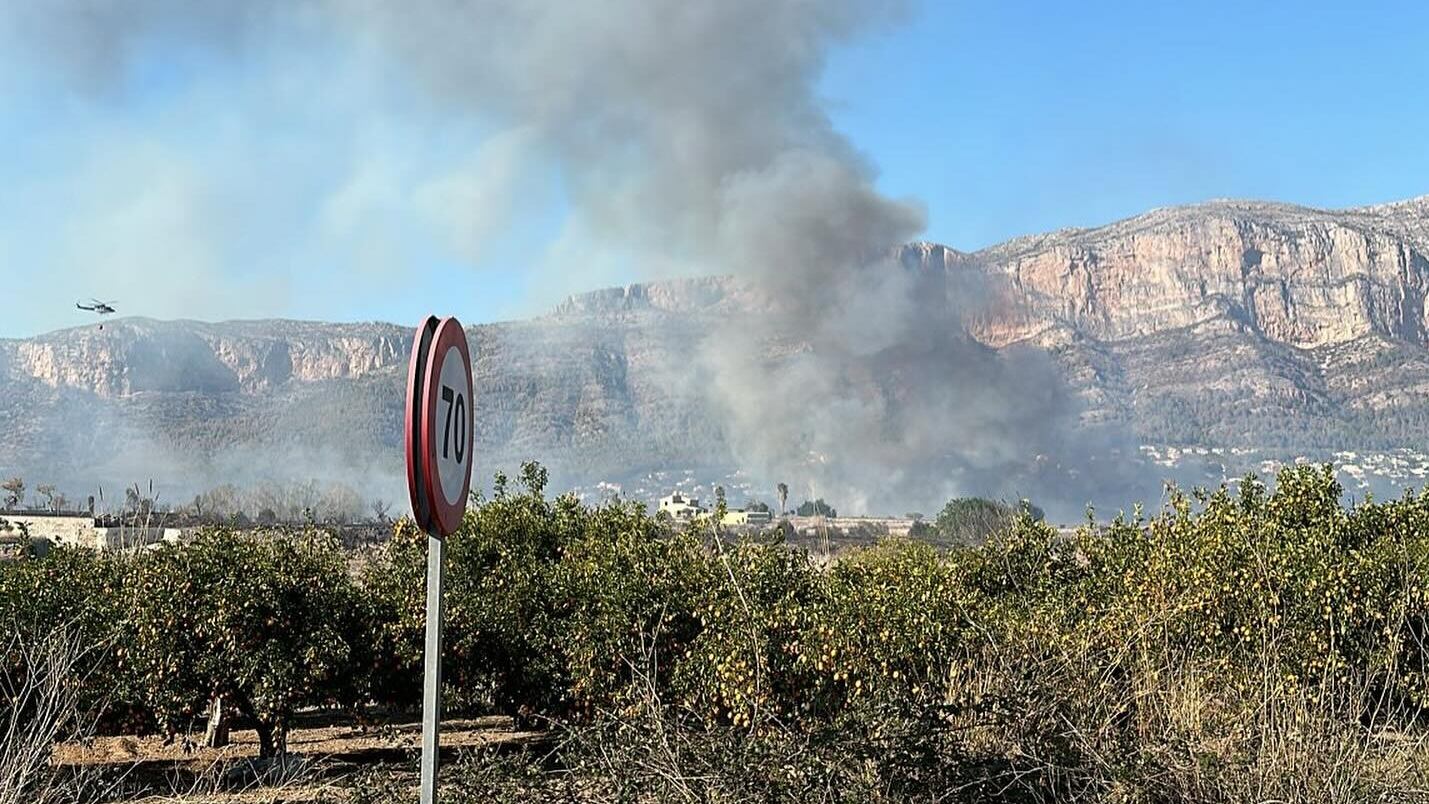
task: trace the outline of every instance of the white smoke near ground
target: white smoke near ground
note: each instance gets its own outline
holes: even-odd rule
[[[1127,445],[1079,430],[1078,408],[1049,357],[1033,350],[993,352],[963,335],[961,321],[978,298],[959,278],[903,266],[890,256],[925,226],[921,205],[881,194],[872,165],[834,129],[817,90],[831,48],[904,20],[909,9],[897,0],[611,0],[587,3],[496,0],[341,1],[213,3],[149,0],[120,4],[60,0],[27,8],[14,19],[15,29],[65,55],[84,81],[102,83],[140,43],[165,36],[239,55],[253,39],[288,37],[299,48],[305,32],[337,36],[408,78],[434,101],[431,114],[472,115],[496,130],[499,146],[476,161],[473,172],[498,179],[494,186],[519,188],[513,160],[554,164],[571,208],[567,231],[595,249],[628,259],[642,275],[732,273],[775,297],[777,313],[730,322],[711,334],[691,364],[700,373],[669,380],[701,388],[722,421],[734,458],[761,475],[844,501],[844,510],[933,505],[955,494],[1029,495],[1066,509],[1123,492],[1135,477],[1115,471]],[[476,250],[497,198],[456,178],[433,186],[420,199]],[[583,267],[561,258],[535,268],[569,278]]]

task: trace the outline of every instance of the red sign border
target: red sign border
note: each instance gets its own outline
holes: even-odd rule
[[[472,394],[472,373],[469,346],[461,325],[455,317],[448,317],[441,320],[432,339],[426,363],[421,404],[424,409],[421,419],[420,443],[422,451],[422,474],[425,478],[426,495],[432,516],[432,532],[444,536],[458,530],[467,507],[474,447],[474,420],[475,406]],[[457,504],[448,504],[440,488],[440,479],[436,472],[437,464],[435,444],[437,386],[440,382],[442,363],[448,350],[453,346],[457,348],[462,359],[465,363],[467,380],[466,397],[470,402],[467,407],[467,453],[470,458],[466,463],[465,474]]]
[[[415,523],[424,533],[432,530],[432,519],[424,467],[421,459],[421,436],[420,427],[423,411],[419,410],[425,379],[425,371],[431,355],[431,345],[440,320],[435,316],[427,315],[415,330],[409,364],[405,418],[405,444],[407,476],[411,509]]]

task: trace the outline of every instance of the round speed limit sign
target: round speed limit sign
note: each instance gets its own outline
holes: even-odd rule
[[[426,636],[424,655],[422,747],[420,765],[420,803],[436,804],[441,700],[442,587],[444,538],[460,527],[468,496],[474,445],[474,415],[470,352],[464,332],[456,318],[437,319],[428,315],[415,332],[409,367],[405,426],[407,470],[413,515],[419,527],[428,534],[426,609]]]
[[[459,527],[466,508],[473,459],[474,421],[470,352],[463,329],[455,318],[448,317],[437,323],[431,318],[419,329],[409,379],[408,422],[408,476],[418,523],[431,533],[442,536],[452,533]]]

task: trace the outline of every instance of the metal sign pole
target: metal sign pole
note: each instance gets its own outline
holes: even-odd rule
[[[406,452],[409,490],[414,519],[428,537],[422,739],[420,766],[420,804],[436,804],[439,767],[442,661],[444,537],[459,530],[468,500],[474,438],[474,418],[470,352],[463,328],[455,318],[438,319],[428,315],[417,329],[410,361],[406,410]]]
[[[422,747],[420,770],[420,804],[437,804],[436,785],[437,781],[441,704],[442,619],[443,615],[442,593],[444,558],[444,540],[436,535],[428,534],[427,588],[426,593],[426,638],[425,642]]]

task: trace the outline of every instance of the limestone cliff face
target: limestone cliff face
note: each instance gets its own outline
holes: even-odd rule
[[[979,340],[999,347],[1022,341],[1055,346],[1070,334],[1110,342],[1184,330],[1222,317],[1276,342],[1308,349],[1374,336],[1424,345],[1429,337],[1429,315],[1423,302],[1429,290],[1429,196],[1409,201],[1354,210],[1328,211],[1271,203],[1224,201],[1158,210],[1106,226],[1023,237],[970,254],[929,242],[901,247],[896,257],[906,268],[961,280],[947,283],[948,302],[965,311],[964,321]],[[713,277],[627,286],[573,296],[555,310],[557,316],[605,315],[640,312],[726,315],[767,310],[777,306],[764,295],[734,277]]]
[[[28,340],[0,344],[7,368],[54,388],[80,389],[107,398],[146,392],[257,392],[278,388],[290,381],[307,382],[359,377],[406,362],[410,334],[395,326],[384,324],[335,325],[280,321],[215,324],[121,319],[104,324],[61,331]]]
[[[1338,213],[1265,203],[1221,202],[1159,210],[1105,227],[1020,238],[974,254],[944,260],[947,270],[978,270],[987,276],[995,304],[976,325],[980,337],[996,346],[1022,340],[1045,340],[1059,328],[1100,340],[1115,341],[1191,327],[1218,317],[1227,317],[1276,342],[1306,348],[1342,343],[1371,335],[1424,345],[1429,322],[1423,301],[1429,289],[1429,199]]]
[[[1422,444],[1429,415],[1429,314],[1429,196],[1361,209],[1330,211],[1273,203],[1223,201],[1157,210],[1107,226],[1024,237],[969,254],[933,243],[912,243],[897,250],[895,262],[927,280],[915,287],[959,310],[957,318],[974,338],[997,349],[1025,343],[1052,351],[1074,391],[1084,400],[1088,421],[1122,421],[1143,439],[1171,443],[1298,449]],[[657,331],[676,315],[686,320],[732,315],[763,296],[731,278],[687,281],[677,289],[665,282],[577,296],[560,307],[566,318],[639,321],[643,331]]]

